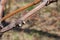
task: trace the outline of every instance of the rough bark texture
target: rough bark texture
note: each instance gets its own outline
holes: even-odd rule
[[[31,17],[30,19],[28,19],[29,20],[28,23],[22,26],[21,28],[23,29],[19,30],[19,32],[17,33],[18,34],[18,37],[15,36],[17,34],[13,34],[16,33],[16,32],[13,33],[12,31],[6,34],[5,36],[7,40],[9,39],[9,40],[14,40],[15,39],[15,40],[25,40],[26,37],[28,38],[26,40],[30,40],[32,38],[32,40],[40,40],[39,38],[40,38],[40,37],[38,38],[38,37],[37,38],[35,34],[36,32],[39,32],[39,34],[42,34],[44,36],[45,33],[50,37],[50,36],[54,36],[54,37],[60,36],[60,27],[59,26],[60,26],[59,22],[60,22],[60,14],[56,10],[54,10],[52,8],[49,9],[48,7],[51,6],[49,5],[48,7],[45,8],[45,9],[42,9],[42,12],[40,12],[40,15],[39,18],[37,17],[37,21],[35,21],[35,19]],[[36,10],[32,11],[29,12],[28,15],[27,14],[24,16],[20,18],[17,19],[14,19],[10,22],[10,24],[3,28],[0,32],[4,32],[9,30],[12,29],[13,27],[15,27],[15,26],[17,27],[16,25],[18,24],[19,25],[22,21],[28,18],[28,16],[29,16],[34,13],[35,14],[37,10],[39,10],[40,7],[38,9],[36,8]],[[31,35],[32,31],[35,32],[35,33],[33,34],[35,38],[33,38],[32,37],[29,39],[28,36],[27,36],[23,32],[26,32],[27,33],[27,35],[30,34]],[[41,37],[41,40],[45,40],[46,37],[45,38],[43,37],[43,38]],[[48,12],[45,13],[46,9],[47,9],[47,11],[50,11],[50,13]],[[46,40],[50,40],[50,38],[49,39],[46,39]],[[15,39],[14,37],[16,37],[17,39]],[[41,31],[43,31],[43,34],[42,33]],[[21,33],[20,35],[19,33]],[[11,32],[12,32],[12,35]],[[3,38],[4,38],[4,35]],[[32,12],[30,13],[30,12]],[[35,17],[33,16],[33,17]],[[27,26],[29,26],[27,27]],[[21,31],[21,30],[23,30]],[[50,34],[52,34],[50,35]],[[22,38],[22,37],[24,37]],[[14,38],[12,39],[12,38]],[[48,9],[47,9],[48,8]],[[50,10],[51,9],[51,10]],[[53,11],[52,11],[53,10]],[[35,12],[34,12],[35,11]],[[35,21],[35,22],[34,22]],[[30,25],[31,24],[31,25]],[[17,29],[18,30],[18,29]],[[34,31],[35,30],[35,31]],[[13,36],[14,36],[14,37]],[[20,37],[21,36],[21,37]],[[21,39],[20,38],[21,38]],[[3,39],[4,40],[4,39]],[[54,39],[53,40],[54,40]],[[59,40],[60,40],[60,39]]]

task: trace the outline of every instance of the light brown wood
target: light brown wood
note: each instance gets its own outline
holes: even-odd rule
[[[7,0],[1,0],[0,5],[0,20],[1,20],[4,9],[6,1]]]
[[[6,1],[7,0],[1,0],[0,3],[0,21],[2,18],[4,9]],[[3,24],[2,26],[1,21],[0,22],[0,27],[3,28]]]
[[[2,21],[14,15],[15,14],[16,14],[21,11],[22,11],[27,8],[36,4],[40,2],[40,0],[35,0],[35,1],[29,4],[27,4],[27,5],[20,8],[10,13],[9,13],[4,17],[0,20],[1,21]]]
[[[45,5],[47,1],[45,2],[44,2],[39,5],[35,8],[22,17],[18,19],[15,21],[16,20],[11,21],[11,22],[7,27],[3,28],[0,32],[4,32],[11,29],[17,25],[15,24],[21,24],[21,21],[23,21],[28,17],[33,14],[40,9],[45,6]]]

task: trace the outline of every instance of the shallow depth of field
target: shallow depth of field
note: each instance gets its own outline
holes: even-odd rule
[[[26,24],[23,25],[22,27],[16,27],[4,33],[2,37],[0,40],[60,40],[60,38],[58,37],[51,36],[52,33],[54,34],[54,33],[58,33],[59,35],[60,31],[59,30],[60,30],[60,0],[58,0],[58,2],[57,3],[55,2],[50,4],[51,5],[46,6],[36,12],[35,12],[35,14],[33,14],[32,16],[26,19],[27,21],[26,21]],[[5,13],[5,16],[8,12],[13,12],[15,10],[19,9],[21,7],[25,6],[26,4],[33,2],[34,0],[14,0],[13,1],[12,0],[10,1],[10,0],[8,0],[7,5],[6,5],[6,8],[8,8],[8,6],[11,6],[9,7],[10,8],[5,10],[6,13]],[[37,6],[39,5],[39,3],[36,5],[30,7],[26,9],[24,11],[22,11],[15,15],[11,17],[6,20],[7,22],[10,22],[13,18],[16,18],[16,19],[20,17],[23,17],[25,14],[28,13],[30,10],[34,9]],[[53,28],[52,26],[55,26],[56,28],[59,27],[59,30],[56,29],[56,30],[52,30]],[[48,31],[48,33],[44,32],[44,31],[50,30]],[[42,32],[43,29],[44,31]],[[46,30],[45,28],[47,28]],[[9,3],[9,2],[11,2]],[[51,26],[51,25],[53,25]],[[58,31],[56,32],[56,31]],[[59,16],[59,17],[58,16]]]

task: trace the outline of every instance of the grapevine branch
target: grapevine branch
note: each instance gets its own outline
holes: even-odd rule
[[[46,5],[49,0],[43,0],[43,2],[35,8],[33,9],[25,15],[22,17],[18,19],[13,20],[15,19],[13,19],[10,24],[0,30],[0,33],[3,33],[13,28],[13,27],[17,27],[15,26],[20,24],[22,26],[23,21],[33,14],[40,9]],[[31,4],[27,6],[21,8],[9,14],[1,19],[0,21],[2,21],[6,19],[15,14],[27,8],[28,7],[32,6],[33,5],[34,5],[39,2],[39,0],[35,2],[34,2]]]
[[[0,20],[1,21],[2,21],[14,15],[15,14],[16,14],[21,11],[22,11],[27,8],[36,4],[40,2],[40,0],[35,0],[35,1],[29,4],[27,4],[27,5],[20,8],[10,13],[9,13],[4,17]]]
[[[37,11],[43,7],[44,7],[48,0],[47,0],[43,2],[38,6],[32,10],[22,17],[17,20],[18,21],[12,22],[7,26],[8,27],[3,28],[0,32],[4,32],[14,27],[15,27],[16,24],[21,24],[21,21],[23,21],[28,17]],[[12,26],[12,24],[13,24],[13,25]]]

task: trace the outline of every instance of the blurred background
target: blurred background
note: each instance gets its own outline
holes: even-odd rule
[[[34,13],[36,13],[29,17],[29,18],[28,17],[25,25],[24,24],[22,28],[18,27],[12,29],[13,29],[7,32],[5,32],[0,40],[60,40],[60,38],[59,37],[51,36],[56,33],[56,34],[58,33],[58,34],[60,34],[60,0],[58,0],[58,2],[54,2],[54,3],[52,3],[49,5],[44,7],[45,7]],[[5,15],[10,12],[13,12],[15,10],[19,9],[19,8],[24,6],[34,1],[34,0],[9,0],[7,1],[6,6],[5,8],[6,10],[5,11]],[[19,18],[23,16],[31,10],[40,4],[35,5],[28,8],[23,11],[19,12],[19,13],[9,18],[5,21],[10,22],[13,18]],[[47,31],[45,32],[45,31]],[[47,32],[47,33],[46,33]]]

